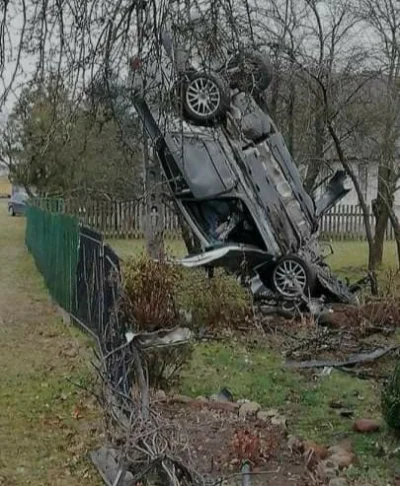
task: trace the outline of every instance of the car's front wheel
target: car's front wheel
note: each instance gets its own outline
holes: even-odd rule
[[[309,264],[295,255],[282,257],[273,268],[272,273],[272,281],[273,289],[285,298],[295,298],[304,295],[307,297],[313,295],[316,285],[316,278],[315,273]]]
[[[14,217],[15,216],[15,212],[13,207],[11,204],[8,208],[8,212],[10,216]]]
[[[182,92],[183,102],[183,106],[187,116],[193,121],[201,123],[206,123],[216,121],[224,115],[229,107],[230,102],[229,87],[218,76],[205,72],[191,75],[184,85]]]

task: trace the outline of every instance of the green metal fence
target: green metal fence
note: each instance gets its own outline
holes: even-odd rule
[[[27,211],[26,246],[33,256],[40,272],[43,276],[50,293],[57,303],[67,311],[71,313],[74,300],[74,294],[76,287],[76,272],[78,261],[79,229],[79,223],[76,218],[60,213],[61,203],[53,202],[49,205],[44,205],[44,210],[37,200],[29,205]],[[56,212],[50,212],[51,208]]]

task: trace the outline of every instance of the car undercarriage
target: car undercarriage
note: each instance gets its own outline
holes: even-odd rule
[[[289,308],[307,305],[309,310],[320,308],[320,304],[332,302],[353,303],[357,301],[355,291],[360,287],[346,285],[332,273],[321,251],[318,226],[321,216],[347,193],[345,172],[339,170],[330,181],[322,197],[317,202],[305,191],[296,165],[287,148],[283,137],[270,117],[265,99],[265,91],[271,82],[272,72],[267,56],[261,52],[245,50],[227,54],[226,62],[213,70],[196,61],[178,44],[169,32],[165,31],[163,35],[166,58],[159,63],[168,81],[163,97],[170,101],[169,108],[163,107],[143,89],[144,83],[136,83],[133,93],[134,106],[152,143],[153,150],[159,161],[176,206],[201,244],[202,252],[182,258],[178,263],[190,268],[201,267],[208,268],[222,267],[234,274],[260,299],[282,303]],[[142,63],[135,62],[134,78],[143,76]]]

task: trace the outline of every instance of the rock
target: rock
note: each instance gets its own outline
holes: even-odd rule
[[[316,456],[318,460],[323,460],[327,458],[328,456],[328,448],[313,441],[306,441],[305,440],[304,445],[305,454],[307,454],[307,452],[312,453]]]
[[[257,413],[261,408],[261,407],[258,403],[254,402],[246,402],[240,406],[239,412],[239,416],[242,417],[256,415]]]
[[[157,390],[155,394],[155,399],[160,402],[163,402],[167,400],[167,397],[165,392],[163,391],[165,390],[159,389],[161,390]]]
[[[334,478],[330,480],[329,485],[330,486],[348,486],[348,481],[344,478],[337,477],[339,478]]]
[[[187,404],[193,401],[190,397],[178,394],[175,395],[174,394],[171,400],[171,401],[177,403]]]
[[[336,452],[336,453],[329,456],[329,460],[334,463],[337,464],[338,468],[341,469],[347,468],[351,465],[356,463],[356,457],[354,453],[343,450],[339,452]]]
[[[360,419],[356,421],[355,421],[353,425],[353,430],[357,432],[364,433],[376,432],[380,429],[381,425],[377,420],[369,419]]]
[[[212,410],[221,410],[231,412],[237,412],[240,406],[237,403],[233,402],[229,402],[225,401],[221,402],[214,401],[210,401],[208,402],[198,402],[200,403],[208,408]]]
[[[207,398],[203,396],[198,396],[197,398],[196,396],[196,401],[201,402],[208,402]]]
[[[336,445],[329,447],[328,452],[329,455],[333,455],[338,453],[340,454],[344,452],[347,452],[352,453],[353,451],[352,443],[349,439],[345,439]]]
[[[279,415],[271,417],[271,424],[277,426],[281,426],[286,427],[287,425],[287,420],[285,416],[281,415]]]
[[[209,399],[212,401],[224,402],[225,401],[233,402],[233,396],[231,392],[226,388],[222,388],[219,393],[218,393],[211,395]]]
[[[318,463],[317,466],[316,471],[318,476],[323,480],[332,479],[337,477],[338,475],[339,469],[337,464],[329,459],[327,459]]]
[[[248,403],[251,401],[247,399],[238,399],[237,402],[240,405],[244,405],[242,404]]]
[[[304,451],[304,442],[298,437],[291,435],[289,435],[287,443],[289,449],[291,453],[303,453]]]

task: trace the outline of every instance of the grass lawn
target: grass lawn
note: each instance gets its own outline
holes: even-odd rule
[[[290,433],[331,446],[344,438],[350,438],[359,460],[359,465],[350,469],[348,473],[348,477],[359,480],[362,484],[387,485],[393,476],[394,460],[383,459],[379,451],[380,446],[395,448],[396,441],[384,427],[380,433],[369,435],[356,434],[351,429],[354,418],[372,418],[380,419],[380,385],[373,381],[361,380],[340,371],[333,371],[329,376],[322,376],[316,372],[302,373],[286,369],[280,349],[269,344],[268,337],[262,338],[258,335],[250,346],[237,340],[195,344],[194,355],[189,367],[185,370],[180,392],[192,396],[213,394],[223,387],[228,387],[236,398],[246,398],[256,400],[265,408],[278,408],[288,419]],[[332,242],[334,253],[328,260],[335,271],[340,275],[355,278],[361,277],[366,270],[367,260],[367,244],[363,242]],[[111,241],[111,244],[123,258],[140,253],[144,248],[143,241]],[[396,250],[393,242],[387,242],[385,248],[383,271],[396,268]],[[343,418],[330,406],[331,401],[341,402],[355,414],[353,419]],[[185,250],[182,241],[167,242],[173,256],[185,255]]]
[[[100,486],[102,482],[88,460],[87,453],[98,441],[97,431],[99,423],[98,411],[92,399],[76,385],[86,385],[91,379],[88,356],[90,344],[87,338],[71,327],[63,325],[60,316],[50,300],[42,279],[36,269],[31,257],[24,248],[24,235],[25,219],[8,217],[5,203],[0,201],[0,337],[2,348],[0,355],[0,485],[15,486],[26,484],[33,486]]]
[[[0,195],[7,194],[11,194],[11,184],[8,178],[9,177],[5,177],[1,176],[0,179]]]
[[[362,277],[367,268],[368,252],[368,247],[367,242],[359,241],[338,241],[332,243],[334,253],[328,257],[327,261],[335,271],[344,276],[357,278]],[[144,240],[140,239],[136,240],[111,240],[108,242],[122,258],[126,258],[135,255],[145,250],[145,245]],[[396,247],[394,241],[389,241],[385,243],[384,252],[383,271],[390,269],[396,269],[398,265]],[[166,249],[171,256],[184,256],[186,253],[186,249],[182,240],[168,240],[166,243]]]
[[[185,371],[182,387],[182,393],[192,396],[209,395],[216,392],[223,387],[229,388],[236,398],[249,398],[255,400],[265,408],[276,408],[287,417],[289,433],[310,440],[314,440],[321,444],[332,445],[345,438],[350,439],[361,464],[348,470],[349,477],[376,485],[386,485],[392,476],[395,464],[394,460],[385,460],[379,455],[378,445],[396,447],[395,439],[384,429],[377,434],[365,435],[352,432],[352,419],[340,417],[335,410],[330,407],[330,402],[339,401],[354,412],[354,418],[380,418],[380,386],[370,381],[357,379],[339,371],[334,371],[328,376],[319,376],[313,373],[303,374],[286,369],[280,355],[265,344],[250,348],[238,344],[209,343],[196,345],[193,360],[189,369]]]

